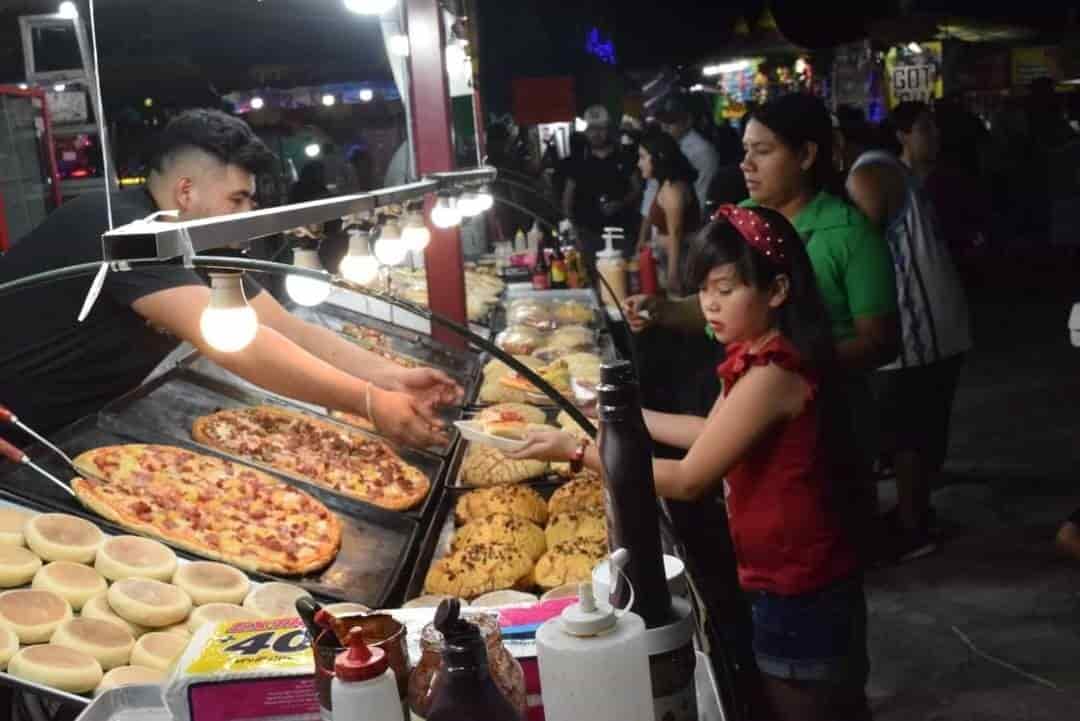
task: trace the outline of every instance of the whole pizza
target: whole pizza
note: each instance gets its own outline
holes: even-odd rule
[[[258,462],[351,497],[391,510],[407,510],[422,502],[429,492],[430,482],[423,472],[402,460],[387,444],[330,422],[276,406],[262,405],[224,410],[196,419],[192,431],[193,438],[198,442],[242,458]]]
[[[400,354],[390,349],[387,337],[378,331],[370,328],[346,322],[342,327],[341,332],[351,340],[366,350],[406,368],[414,368],[423,367],[423,364],[416,360]]]
[[[81,501],[100,515],[138,533],[154,537],[206,557],[218,559],[249,570],[284,575],[302,575],[323,568],[333,561],[341,544],[342,531],[339,519],[320,501],[261,472],[233,462],[171,446],[132,444],[103,447],[85,452],[74,459],[75,465],[86,476],[73,479],[72,486]]]

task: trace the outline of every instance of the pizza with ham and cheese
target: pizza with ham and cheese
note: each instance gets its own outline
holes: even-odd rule
[[[216,559],[253,571],[284,575],[303,575],[323,568],[333,561],[341,544],[342,530],[339,518],[317,499],[262,472],[226,460],[170,446],[135,444],[100,447],[77,456],[73,463],[86,476],[73,479],[72,486],[82,503],[102,516],[133,531],[153,537],[208,558]]]
[[[430,481],[422,471],[407,463],[385,443],[333,423],[298,412],[270,405],[262,405],[224,410],[195,420],[191,435],[197,442],[247,460],[257,462],[356,499],[391,510],[405,511],[421,503],[430,490]]]
[[[392,350],[389,346],[389,340],[386,335],[374,329],[350,323],[345,323],[340,330],[346,337],[366,350],[406,368],[412,368],[425,367],[422,363],[416,360],[400,354]]]

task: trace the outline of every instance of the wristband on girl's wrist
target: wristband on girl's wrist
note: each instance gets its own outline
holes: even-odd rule
[[[583,469],[586,450],[591,443],[591,439],[585,438],[578,443],[570,459],[570,467],[571,473],[576,474],[580,473]]]

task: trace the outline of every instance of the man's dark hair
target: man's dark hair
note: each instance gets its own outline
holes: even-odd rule
[[[158,141],[158,146],[150,164],[151,171],[163,173],[166,165],[178,154],[191,149],[201,150],[227,165],[237,166],[257,175],[271,169],[275,156],[263,142],[244,121],[220,111],[209,109],[192,109],[179,114],[166,125]]]

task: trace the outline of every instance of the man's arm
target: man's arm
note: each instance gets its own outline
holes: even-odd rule
[[[404,394],[386,391],[337,368],[312,354],[269,325],[260,324],[256,337],[248,347],[238,353],[222,353],[208,345],[201,333],[200,317],[210,298],[210,289],[200,285],[185,285],[151,293],[134,300],[132,308],[153,325],[191,343],[210,360],[254,384],[281,395],[317,405],[338,409],[368,417],[367,398],[370,391],[373,422],[392,439],[411,445],[423,447],[443,442],[445,437],[435,429],[441,425],[431,408]]]
[[[659,189],[659,202],[665,215],[668,231],[667,240],[668,266],[668,276],[667,283],[669,289],[679,288],[680,283],[679,275],[682,263],[681,254],[682,237],[684,232],[683,221],[685,206],[685,199],[677,186],[670,182]]]
[[[897,313],[875,316],[863,316],[854,318],[855,337],[837,343],[836,348],[837,359],[842,367],[856,371],[869,371],[896,360],[900,350],[900,330]]]
[[[573,200],[576,189],[576,181],[571,177],[566,180],[562,200],[562,208],[565,216],[573,221]]]

